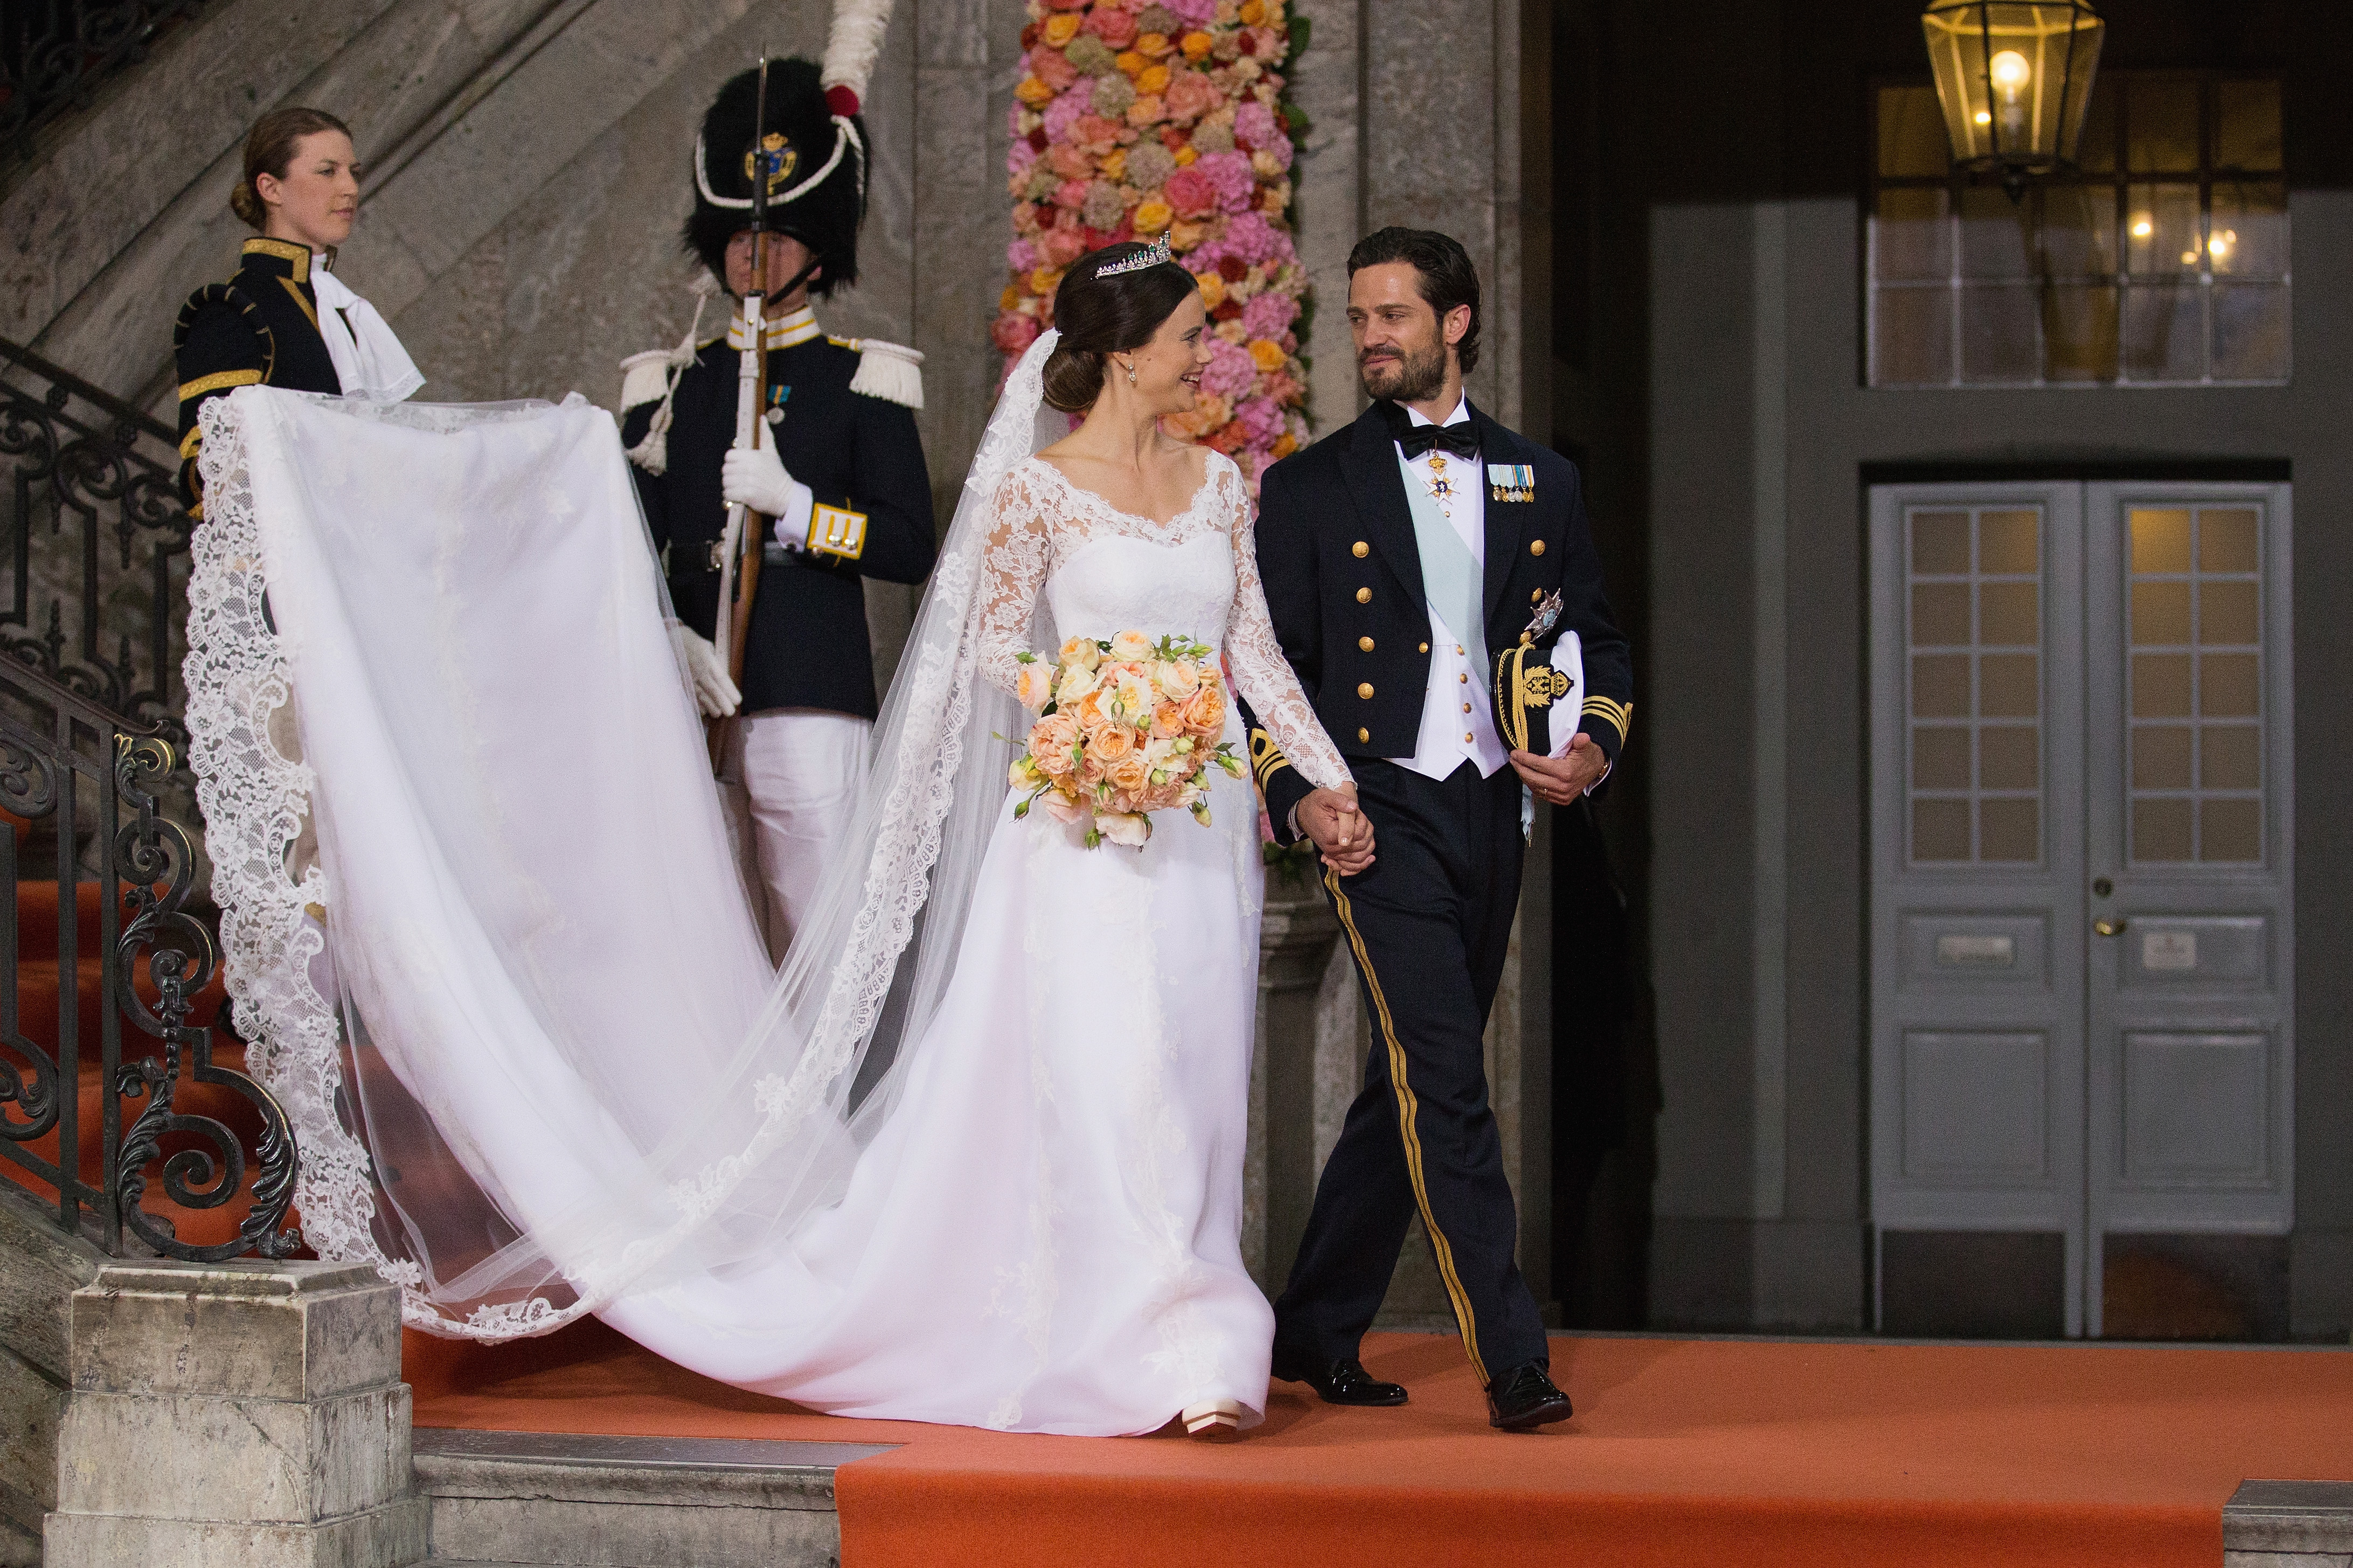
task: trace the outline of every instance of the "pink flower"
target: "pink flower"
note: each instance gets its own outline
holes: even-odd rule
[[[1170,118],[1180,122],[1194,120],[1216,106],[1221,98],[1219,89],[1202,73],[1191,69],[1174,73],[1163,95]]]
[[[1073,228],[1058,227],[1042,237],[1038,245],[1039,252],[1047,264],[1057,268],[1066,268],[1086,250],[1083,237]]]
[[[1251,388],[1258,376],[1256,364],[1246,350],[1215,338],[1210,344],[1211,362],[1202,372],[1200,384],[1202,390],[1229,400],[1239,398]]]
[[[1086,30],[1100,37],[1105,44],[1115,49],[1124,48],[1134,40],[1138,30],[1134,14],[1124,10],[1100,6],[1089,15],[1084,25]]]
[[[1078,73],[1061,51],[1041,43],[1029,52],[1029,62],[1032,74],[1058,93],[1071,88]]]
[[[1198,27],[1205,26],[1214,20],[1216,14],[1216,0],[1160,0],[1165,8],[1181,20]]]
[[[1295,319],[1299,310],[1297,301],[1280,290],[1269,289],[1257,294],[1245,305],[1242,319],[1245,332],[1251,338],[1279,339]]]
[[[1065,180],[1055,188],[1051,198],[1055,205],[1074,209],[1080,206],[1085,199],[1088,188],[1087,183],[1080,180]]]
[[[1008,245],[1007,255],[1007,265],[1014,272],[1029,272],[1039,265],[1038,249],[1032,242],[1025,238],[1017,238]]]
[[[1101,144],[1115,142],[1121,128],[1120,122],[1092,112],[1083,113],[1074,124],[1071,140],[1082,144]]]
[[[1018,175],[1026,173],[1037,161],[1038,154],[1026,140],[1016,138],[1009,146],[1007,167],[1009,174]]]
[[[1198,163],[1191,166],[1177,170],[1168,177],[1164,188],[1166,200],[1179,216],[1198,219],[1217,208],[1219,192],[1212,179]]]
[[[1265,105],[1254,100],[1243,102],[1236,110],[1233,132],[1239,145],[1252,150],[1269,146],[1277,134],[1275,119],[1271,110]]]
[[[1208,178],[1217,190],[1219,205],[1228,212],[1238,213],[1248,209],[1256,183],[1247,154],[1237,151],[1201,157],[1193,167]]]
[[[1089,82],[1063,93],[1048,105],[1043,113],[1043,129],[1051,142],[1070,140],[1070,131],[1092,108],[1092,84]]]
[[[1236,416],[1252,446],[1270,445],[1283,430],[1282,412],[1271,399],[1261,396],[1246,399],[1237,407]]]
[[[1222,238],[1222,253],[1237,257],[1247,263],[1294,260],[1296,255],[1290,235],[1275,228],[1259,213],[1246,212],[1233,216]]]
[[[992,341],[999,351],[1008,355],[1017,355],[1026,351],[1041,333],[1037,319],[1020,312],[1009,311],[1000,314],[992,327]]]

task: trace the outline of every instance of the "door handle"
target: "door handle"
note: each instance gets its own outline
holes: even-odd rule
[[[2126,929],[2129,921],[2126,919],[2119,918],[2113,920],[2103,919],[2095,921],[2093,927],[2095,934],[2102,937],[2113,937],[2122,934]]]

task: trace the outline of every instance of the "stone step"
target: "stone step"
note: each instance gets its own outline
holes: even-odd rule
[[[834,1500],[834,1475],[839,1465],[887,1450],[887,1446],[847,1443],[560,1435],[417,1427],[411,1438],[417,1490],[430,1504],[431,1563],[464,1568],[839,1568],[840,1537]]]
[[[2353,1482],[2249,1480],[2242,1482],[2226,1506],[2222,1519],[2225,1568],[2347,1568],[2353,1563]]]

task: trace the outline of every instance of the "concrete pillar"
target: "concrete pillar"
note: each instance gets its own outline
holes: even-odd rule
[[[48,1568],[396,1568],[423,1560],[427,1549],[426,1503],[413,1495],[409,1389],[401,1382],[397,1292],[366,1267],[314,1263],[185,1265],[111,1263],[70,1299],[69,1400],[58,1442],[58,1506],[45,1522]]]

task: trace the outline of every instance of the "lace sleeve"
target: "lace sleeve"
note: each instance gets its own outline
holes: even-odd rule
[[[1226,650],[1237,686],[1275,742],[1304,778],[1318,787],[1336,787],[1355,781],[1338,752],[1316,718],[1282,650],[1273,629],[1257,565],[1250,509],[1237,468],[1222,477],[1231,494],[1231,532],[1236,589],[1227,627]]]
[[[1027,651],[1037,595],[1049,571],[1050,527],[1043,498],[1024,467],[1016,467],[1001,479],[992,500],[992,519],[982,553],[982,578],[977,597],[979,672],[983,678],[1009,693],[1015,689],[1019,665],[1017,656]]]

